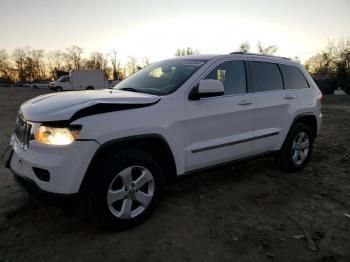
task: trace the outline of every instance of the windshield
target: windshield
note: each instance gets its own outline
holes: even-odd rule
[[[68,77],[69,76],[62,76],[58,78],[57,81],[58,82],[66,82],[66,81]]]
[[[144,93],[159,95],[165,95],[171,93],[175,91],[207,61],[205,60],[184,60],[181,59],[177,60],[168,60],[159,62],[152,64],[132,75],[114,87],[115,89],[122,90]]]

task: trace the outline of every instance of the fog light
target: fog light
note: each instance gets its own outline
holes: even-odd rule
[[[33,170],[35,174],[38,179],[45,182],[49,182],[50,180],[50,175],[49,171],[44,169],[33,167]]]

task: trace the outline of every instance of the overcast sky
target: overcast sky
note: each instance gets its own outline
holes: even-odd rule
[[[143,1],[129,0],[125,1],[109,0],[0,0],[0,48],[11,50],[17,47],[29,46],[35,48],[49,50],[62,49],[73,44],[83,47],[86,52],[99,51],[106,53],[112,48],[116,48],[124,61],[129,54],[141,58],[148,55],[153,61],[173,56],[176,49],[189,46],[203,53],[227,53],[236,50],[241,42],[250,41],[254,52],[256,42],[260,41],[265,45],[278,45],[278,54],[284,56],[298,56],[305,60],[327,44],[328,39],[334,39],[350,37],[350,0],[240,0],[202,0],[198,1],[184,0],[149,0]]]

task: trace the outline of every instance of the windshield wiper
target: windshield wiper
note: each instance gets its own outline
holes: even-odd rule
[[[142,92],[140,90],[130,87],[127,87],[118,89],[119,90],[127,91],[136,92]]]

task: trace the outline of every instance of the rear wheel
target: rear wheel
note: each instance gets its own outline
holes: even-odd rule
[[[313,143],[314,139],[312,133],[310,129],[307,125],[301,123],[297,123],[292,129],[285,142],[277,158],[277,160],[282,170],[293,172],[294,171],[299,171],[303,169],[307,165],[310,160],[313,147]]]
[[[37,89],[39,88],[35,85],[34,84],[33,89]]]
[[[162,186],[161,169],[155,160],[145,152],[137,150],[129,150],[104,158],[98,165],[98,175],[95,171],[92,185],[93,195],[93,211],[102,224],[114,230],[124,230],[140,223],[150,216],[159,200]]]
[[[85,89],[87,90],[94,90],[94,87],[90,86]]]

